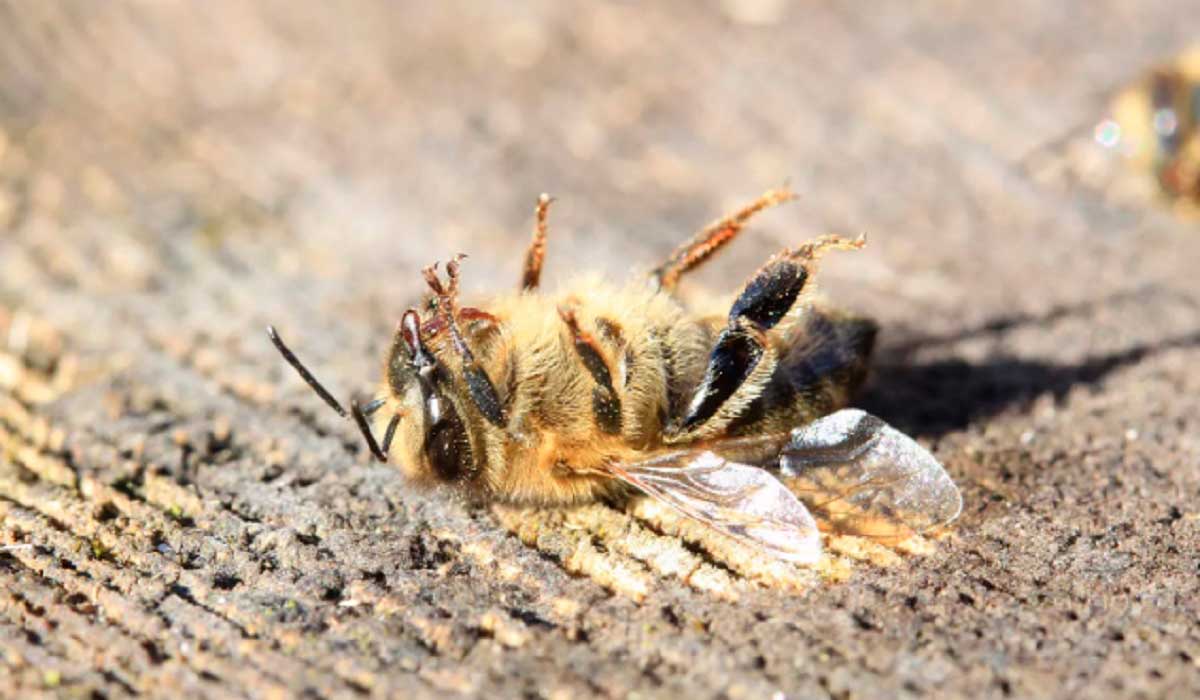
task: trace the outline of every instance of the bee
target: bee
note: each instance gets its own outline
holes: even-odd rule
[[[535,225],[518,288],[468,306],[459,300],[461,255],[446,263],[444,277],[436,263],[422,271],[429,290],[422,303],[403,312],[385,358],[381,385],[369,403],[350,402],[349,413],[314,377],[270,326],[268,335],[283,357],[334,411],[355,421],[370,452],[381,462],[394,462],[413,483],[451,485],[475,501],[564,506],[599,500],[617,502],[637,493],[656,499],[686,516],[777,558],[802,563],[816,562],[821,550],[817,512],[824,527],[884,539],[900,539],[953,520],[961,510],[960,492],[935,458],[914,441],[872,415],[844,407],[864,379],[877,328],[873,321],[826,306],[815,298],[812,280],[821,256],[833,250],[862,248],[864,240],[827,235],[773,256],[749,278],[722,314],[690,310],[675,293],[680,280],[736,237],[754,214],[795,197],[789,190],[772,190],[683,243],[645,278],[618,284],[583,276],[555,294],[540,289],[550,199],[543,194],[535,208]]]
[[[1119,93],[1113,100],[1112,117],[1096,127],[1095,138],[1102,146],[1117,150],[1136,167],[1153,175],[1159,191],[1168,198],[1187,204],[1200,204],[1200,47],[1196,47],[1175,58],[1171,63],[1154,69],[1137,82]]]

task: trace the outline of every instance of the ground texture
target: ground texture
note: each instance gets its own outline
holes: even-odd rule
[[[1178,2],[803,4],[758,0],[737,4],[479,6],[475,3],[15,4],[0,7],[0,581],[0,696],[365,696],[614,697],[1180,696],[1200,694],[1200,230],[1151,202],[1117,196],[1118,164],[1092,158],[1089,134],[1112,91],[1185,45],[1200,28]],[[274,322],[339,393],[371,387],[397,314],[420,293],[419,267],[463,251],[468,291],[514,284],[536,194],[556,194],[547,272],[550,283],[584,267],[616,276],[647,269],[703,222],[785,180],[803,197],[770,213],[690,285],[693,292],[729,293],[769,253],[823,231],[869,232],[869,250],[829,258],[822,283],[830,298],[877,317],[884,328],[873,381],[858,403],[930,446],[963,488],[966,510],[946,538],[895,551],[838,539],[819,573],[745,562],[644,504],[632,515],[601,506],[564,513],[476,510],[444,495],[413,492],[392,469],[369,462],[350,427],[324,408],[280,361],[261,330]]]

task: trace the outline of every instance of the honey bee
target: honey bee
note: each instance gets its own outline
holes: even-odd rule
[[[814,297],[812,279],[821,256],[832,250],[862,248],[865,240],[828,235],[776,254],[748,279],[724,314],[690,311],[675,293],[679,280],[736,237],[753,214],[794,197],[788,190],[771,190],[743,209],[710,225],[679,247],[646,278],[618,285],[585,276],[554,295],[540,289],[550,198],[541,195],[519,288],[470,307],[459,302],[460,255],[446,264],[443,278],[436,263],[422,272],[429,291],[422,304],[403,313],[385,358],[381,387],[365,406],[351,400],[349,413],[312,375],[270,326],[268,335],[286,360],[331,408],[355,421],[370,452],[381,462],[395,462],[414,483],[451,485],[479,502],[566,505],[644,494],[707,526],[776,557],[805,564],[816,561],[821,550],[816,512],[825,528],[897,540],[953,520],[962,508],[957,486],[929,452],[876,417],[844,406],[864,379],[877,328],[872,321],[825,306]]]
[[[1200,204],[1200,47],[1196,47],[1175,58],[1171,63],[1152,70],[1148,75],[1120,93],[1113,100],[1112,117],[1096,127],[1095,139],[1103,146],[1117,150],[1131,161],[1134,166],[1153,174],[1160,192],[1168,198],[1187,204]]]

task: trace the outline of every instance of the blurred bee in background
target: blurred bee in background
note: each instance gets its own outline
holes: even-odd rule
[[[811,563],[821,550],[816,512],[825,528],[886,539],[900,539],[953,520],[961,510],[961,494],[936,459],[914,441],[867,413],[843,408],[864,379],[876,332],[875,323],[816,302],[811,281],[823,253],[861,247],[865,241],[830,235],[776,254],[746,282],[725,313],[711,315],[688,310],[674,293],[680,279],[733,239],[753,214],[794,197],[778,189],[696,234],[644,279],[616,286],[594,277],[580,277],[556,295],[540,291],[549,197],[541,196],[519,288],[468,307],[459,302],[460,256],[448,263],[442,278],[436,264],[423,270],[429,293],[421,305],[404,311],[384,363],[383,382],[374,399],[364,405],[352,400],[349,414],[312,375],[270,327],[269,336],[283,356],[330,407],[356,422],[371,453],[380,461],[394,461],[413,482],[451,485],[482,501],[562,506],[641,493],[725,534],[784,560]]]
[[[1096,127],[1094,139],[1104,147],[1117,150],[1138,168],[1153,175],[1159,190],[1162,194],[1188,208],[1200,207],[1200,46],[1182,54],[1169,64],[1154,69],[1146,76],[1121,92],[1113,100],[1112,117]]]

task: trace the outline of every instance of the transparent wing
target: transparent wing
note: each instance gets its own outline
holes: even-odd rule
[[[899,540],[954,520],[961,512],[962,502],[959,490],[936,458],[913,440],[876,417],[857,409],[845,409],[834,413],[794,431],[780,458],[780,469],[789,486],[815,512],[835,530],[882,539]]]
[[[810,513],[781,482],[761,468],[730,461],[708,450],[686,450],[661,456],[647,461],[607,467],[610,474],[687,516],[776,557],[798,563],[813,563],[819,558],[821,549],[818,529]]]

